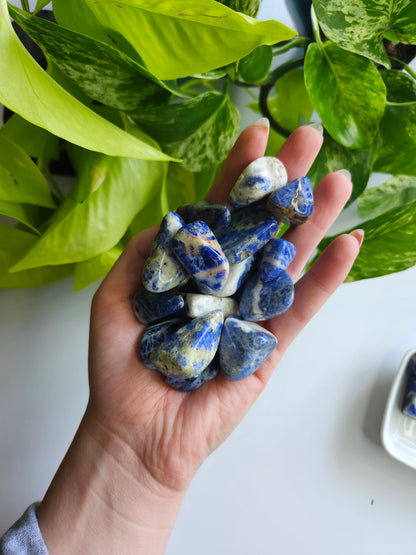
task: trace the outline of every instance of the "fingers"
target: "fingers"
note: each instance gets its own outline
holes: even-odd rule
[[[306,175],[320,150],[323,142],[323,136],[317,129],[307,126],[303,126],[296,129],[288,138],[280,150],[277,156],[285,165],[288,175],[288,181],[301,177]]]

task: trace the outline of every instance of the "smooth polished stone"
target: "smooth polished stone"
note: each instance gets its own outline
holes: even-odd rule
[[[277,190],[268,198],[267,205],[268,210],[277,217],[277,219],[286,223],[296,225],[304,223],[312,213],[314,204],[311,180],[307,177],[302,177],[292,181],[285,186]]]
[[[144,289],[140,289],[136,294],[134,298],[134,309],[137,319],[143,324],[147,324],[155,322],[165,317],[180,311],[184,306],[184,297],[176,290],[172,290],[162,293],[151,293]]]
[[[265,245],[259,267],[259,276],[262,281],[266,282],[271,281],[276,278],[281,269],[286,270],[289,265],[292,261],[296,253],[296,247],[291,243],[281,238],[273,238]]]
[[[185,223],[190,223],[197,220],[205,222],[208,225],[215,235],[219,234],[225,231],[229,225],[231,220],[231,214],[229,209],[226,205],[220,204],[212,204],[202,201],[201,202],[185,204],[178,207],[176,211],[183,219]]]
[[[219,371],[217,363],[211,362],[209,366],[202,371],[199,375],[194,378],[180,379],[181,378],[166,377],[166,383],[171,387],[179,391],[186,392],[193,391],[201,387],[205,383],[213,379],[217,376]]]
[[[270,319],[283,314],[291,305],[294,299],[294,285],[289,275],[286,270],[281,270],[274,280],[269,282],[263,282],[257,274],[253,275],[246,283],[240,301],[239,307],[242,318],[249,321],[258,321]]]
[[[207,224],[201,221],[196,221],[186,225],[180,230],[176,234],[172,240],[172,249],[178,259],[194,280],[201,293],[212,294],[221,289],[224,285],[228,277],[229,271],[229,263],[220,245],[212,231]]]
[[[262,248],[277,233],[279,226],[279,221],[267,211],[257,206],[251,206],[245,208],[239,209],[232,213],[231,223],[228,229],[217,238],[230,264],[238,263],[247,258]]]
[[[255,264],[257,260],[257,253],[247,258],[240,262],[235,264],[230,264],[229,275],[225,284],[221,290],[214,294],[218,297],[229,297],[235,294],[242,284]]]
[[[147,327],[142,337],[140,345],[140,357],[145,366],[156,371],[157,367],[151,363],[150,358],[151,353],[157,348],[174,332],[187,322],[180,318],[175,318],[173,319],[167,320],[151,326]]]
[[[216,353],[220,339],[223,322],[223,315],[221,310],[215,310],[201,317],[193,319],[175,332],[150,354],[150,360],[163,375],[184,379],[196,377],[210,364]]]
[[[243,171],[237,180],[229,195],[230,204],[234,207],[238,208],[258,201],[272,193],[279,188],[287,184],[287,172],[283,163],[278,158],[266,156],[257,159],[250,163]]]
[[[219,348],[219,354],[220,366],[226,377],[232,381],[238,381],[250,375],[258,369],[270,355],[277,345],[277,340],[275,336],[254,322],[249,322],[233,317],[228,317],[224,323]]]
[[[221,298],[216,296],[199,294],[188,293],[184,295],[185,299],[185,306],[188,316],[194,318],[204,315],[214,310],[222,310],[224,318],[233,315],[239,315],[238,303],[233,298]]]
[[[175,212],[170,212],[166,214],[161,223],[160,228],[153,242],[150,254],[145,263],[143,268],[142,281],[143,285],[148,291],[155,292],[162,292],[167,291],[183,284],[189,280],[189,276],[184,269],[171,250],[171,241],[174,236],[185,224],[182,218]]]
[[[406,385],[405,394],[402,412],[407,416],[416,419],[416,354],[409,361],[409,366],[410,374]]]

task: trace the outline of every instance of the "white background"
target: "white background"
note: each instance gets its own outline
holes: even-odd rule
[[[399,274],[343,285],[294,343],[273,376],[268,387],[238,429],[206,462],[197,475],[186,497],[167,551],[168,555],[297,555],[303,553],[349,555],[389,555],[401,550],[414,550],[416,472],[391,458],[380,445],[380,426],[389,388],[404,352],[416,345],[416,267]],[[35,500],[41,499],[75,432],[87,401],[87,348],[89,307],[96,285],[74,294],[69,280],[32,290],[0,290],[0,534]],[[273,18],[292,25],[282,1],[264,0],[260,18]]]

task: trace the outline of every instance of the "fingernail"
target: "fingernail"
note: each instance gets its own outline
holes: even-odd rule
[[[341,173],[341,174],[346,176],[347,178],[351,180],[351,174],[349,170],[345,169],[340,169],[335,173]]]
[[[323,135],[324,131],[324,129],[321,123],[315,122],[308,124],[308,128],[309,127],[313,128],[320,132],[321,135]]]
[[[363,229],[356,229],[350,233],[357,241],[359,245],[360,247],[362,243],[364,238],[365,233]]]
[[[268,128],[266,129],[269,130],[270,124],[269,120],[267,117],[263,117],[259,119],[252,125]]]

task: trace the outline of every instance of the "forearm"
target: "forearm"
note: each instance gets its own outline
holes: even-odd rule
[[[164,553],[185,493],[168,491],[154,481],[133,451],[122,442],[100,430],[91,422],[86,414],[66,455],[37,511],[40,528],[50,555],[112,553],[157,555]]]

